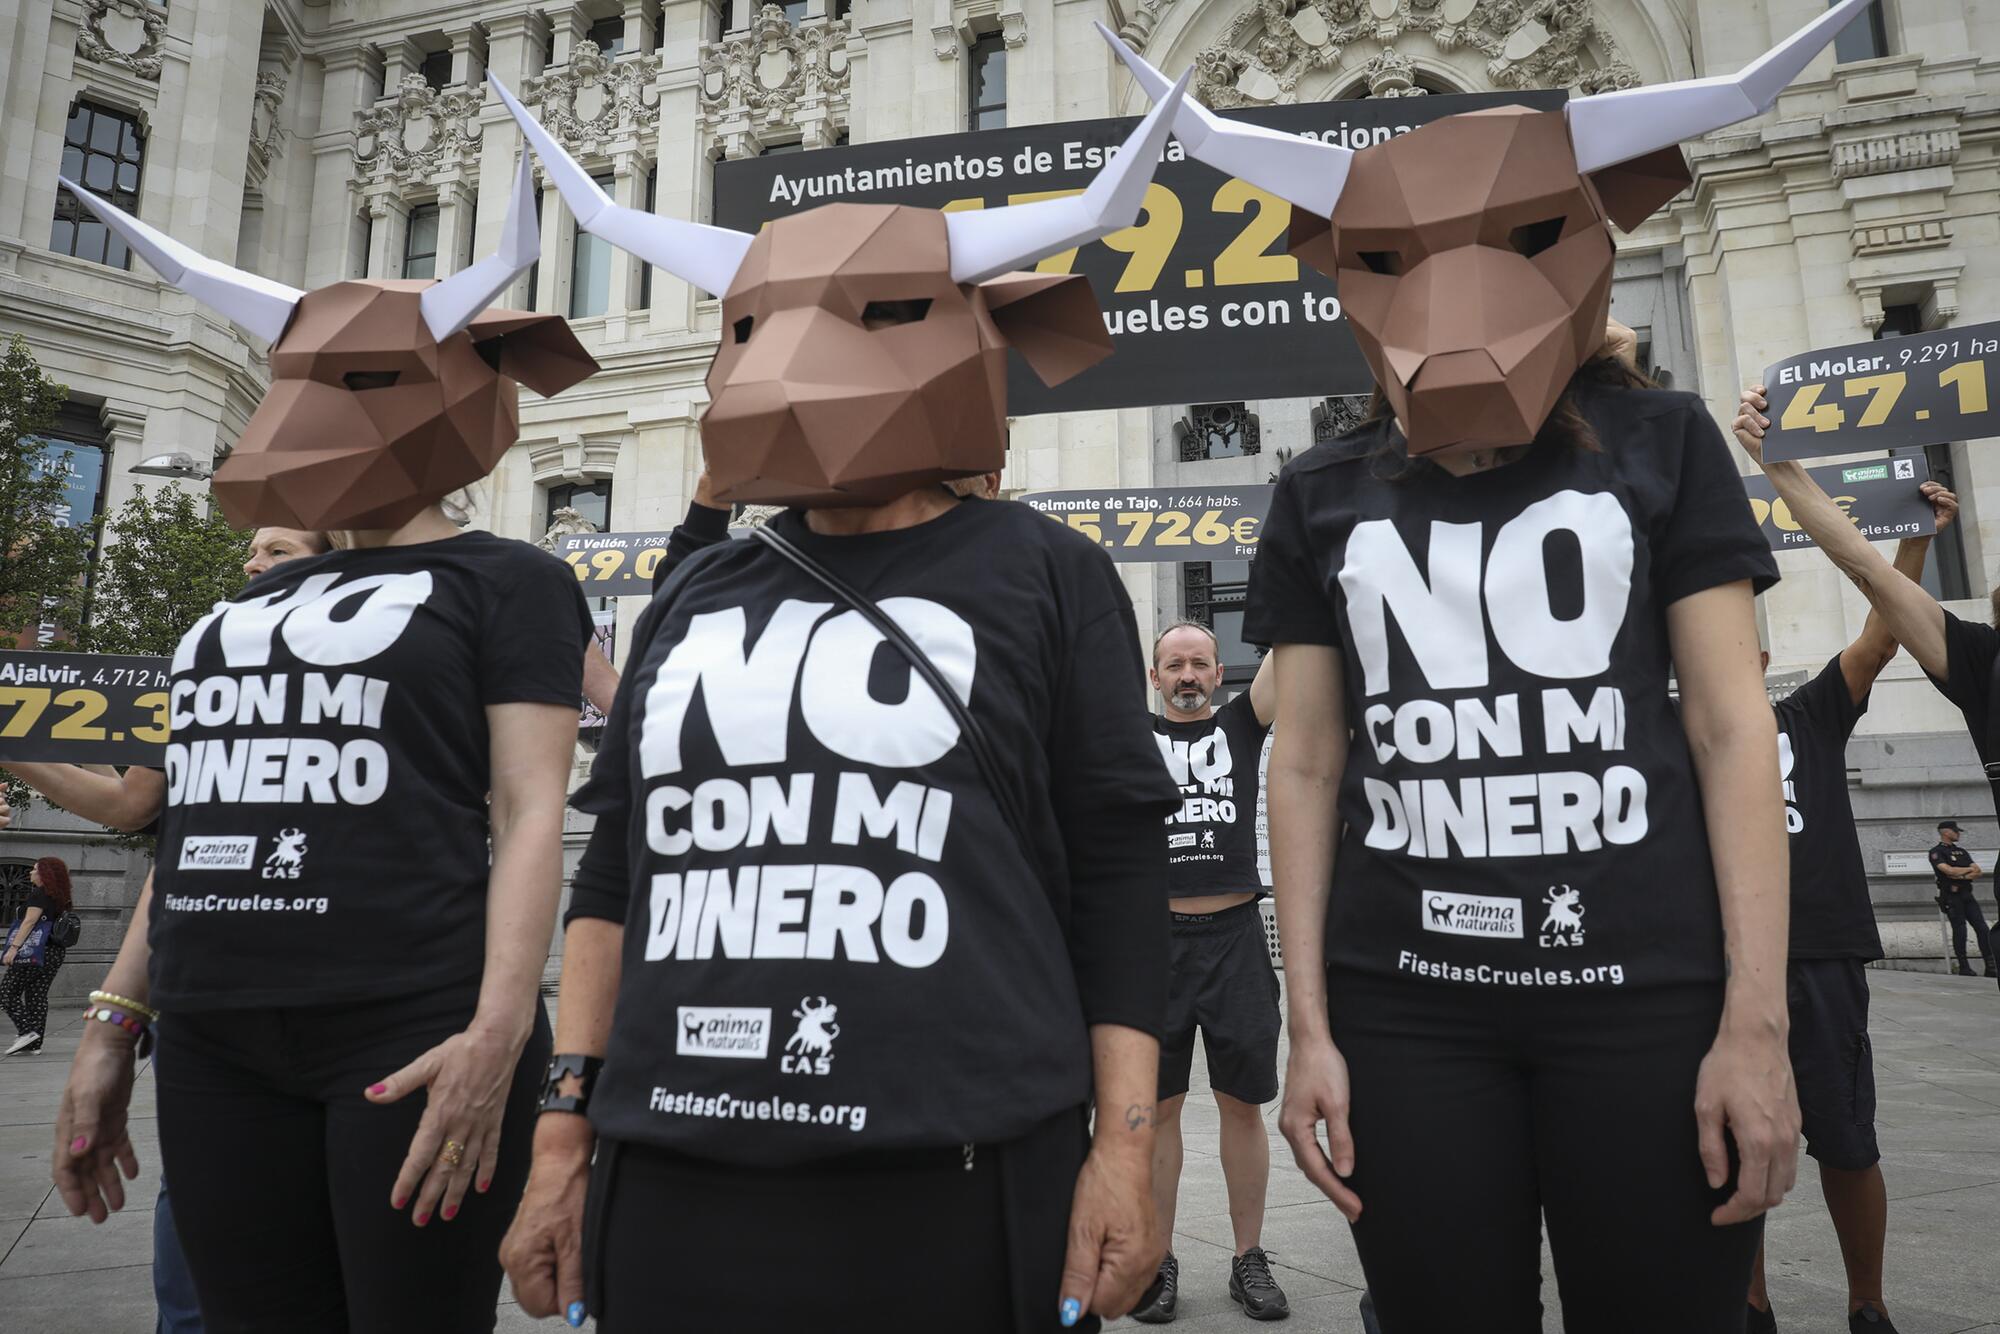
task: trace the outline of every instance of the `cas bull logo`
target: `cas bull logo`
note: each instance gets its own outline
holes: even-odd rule
[[[1543,947],[1569,947],[1582,945],[1584,938],[1583,917],[1584,909],[1580,902],[1580,892],[1566,885],[1552,886],[1545,892],[1544,901],[1547,911],[1540,928],[1539,941]]]
[[[786,1074],[830,1075],[833,1042],[842,1032],[836,1021],[838,1010],[824,995],[816,998],[803,998],[791,1015],[798,1023],[796,1030],[786,1041],[780,1069]]]
[[[275,846],[264,862],[261,873],[263,879],[297,879],[301,877],[303,861],[307,850],[307,835],[299,829],[291,828],[279,832],[275,837]]]

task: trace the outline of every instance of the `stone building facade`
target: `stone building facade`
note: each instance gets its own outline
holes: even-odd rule
[[[1734,69],[1810,18],[1825,0],[801,0],[758,7],[750,0],[459,0],[449,4],[335,0],[0,0],[0,332],[20,331],[73,398],[60,434],[102,451],[104,509],[151,481],[128,471],[140,458],[179,450],[205,462],[235,441],[266,380],[261,349],[121,254],[56,191],[66,167],[191,246],[299,287],[351,277],[444,276],[495,244],[520,135],[481,82],[490,68],[511,85],[624,204],[707,218],[716,159],[1135,112],[1143,102],[1090,28],[1103,18],[1166,70],[1196,66],[1195,92],[1212,106],[1555,87],[1594,91]],[[1884,0],[1763,117],[1692,146],[1695,187],[1621,243],[1614,313],[1641,331],[1650,364],[1728,419],[1738,386],[1790,352],[2000,316],[2000,7],[1947,0]],[[697,473],[703,370],[718,336],[719,303],[585,236],[548,191],[540,263],[503,300],[569,316],[605,371],[550,403],[524,392],[521,440],[484,488],[476,523],[535,538],[564,506],[609,529],[666,529],[682,512]],[[1009,489],[1258,482],[1354,411],[1352,400],[1282,400],[1084,412],[1016,421]],[[1879,902],[1900,955],[1940,954],[1924,878],[1886,874],[1885,853],[1926,847],[1938,815],[1966,818],[1975,848],[2000,847],[1989,800],[1957,718],[1903,657],[1890,669],[1848,758]],[[1960,534],[1940,547],[1927,581],[1965,615],[1982,617],[2000,553],[2000,468],[1979,444],[1932,451],[1965,501]],[[1764,601],[1776,672],[1819,667],[1860,628],[1863,605],[1815,554],[1784,554],[1785,583]],[[1245,569],[1224,564],[1123,567],[1144,629],[1187,613],[1213,620],[1230,644]],[[135,897],[137,872],[45,813],[0,840],[0,864],[55,850],[82,861],[86,900],[108,921]],[[78,955],[108,959],[109,929]],[[1232,642],[1226,654],[1241,677],[1250,660]],[[628,627],[636,605],[601,609]]]

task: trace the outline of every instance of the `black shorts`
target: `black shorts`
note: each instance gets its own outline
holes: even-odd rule
[[[1875,1127],[1875,1091],[1871,1044],[1867,1030],[1869,995],[1864,964],[1858,959],[1793,959],[1788,966],[1788,1002],[1790,1013],[1790,1050],[1808,1153],[1824,1166],[1855,1172],[1873,1166],[1880,1158]]]
[[[1212,1089],[1247,1103],[1263,1104],[1278,1096],[1277,1052],[1280,1029],[1279,986],[1271,960],[1259,905],[1254,901],[1212,914],[1171,914],[1172,951],[1169,1001],[1160,1054],[1159,1097],[1165,1099],[1188,1092],[1196,1028],[1202,1032]]]

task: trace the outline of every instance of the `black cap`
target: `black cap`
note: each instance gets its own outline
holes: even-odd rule
[[[1944,830],[1948,829],[1954,832],[1962,832],[1960,827],[1954,820],[1944,820],[1939,822],[1936,827],[1940,830]]]

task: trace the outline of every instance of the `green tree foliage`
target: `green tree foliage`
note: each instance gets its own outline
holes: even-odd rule
[[[211,512],[206,502],[175,486],[135,494],[108,521],[105,547],[97,565],[88,626],[80,637],[81,646],[97,653],[171,655],[185,631],[218,602],[232,598],[244,583],[242,566],[248,555],[250,534],[233,531],[218,512]]]
[[[83,576],[87,573],[94,534],[89,527],[71,527],[61,513],[65,498],[64,476],[46,467],[44,432],[52,425],[67,396],[67,387],[45,376],[22,337],[15,334],[0,357],[0,643],[8,643],[31,631],[48,619],[60,631],[73,637],[81,622]]]
[[[11,644],[24,635],[34,645],[35,631],[47,618],[61,632],[75,633],[82,604],[82,579],[87,570],[94,532],[58,521],[65,497],[63,476],[45,467],[43,432],[53,424],[67,397],[67,387],[44,375],[23,338],[15,334],[0,355],[0,645]],[[26,787],[0,770],[0,780],[16,813],[25,810],[32,795]]]

